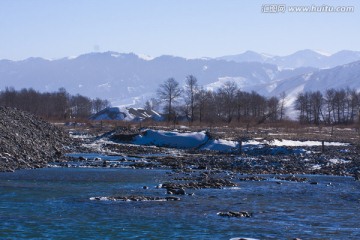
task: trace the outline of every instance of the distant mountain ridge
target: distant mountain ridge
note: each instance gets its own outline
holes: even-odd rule
[[[279,57],[255,53],[250,51],[245,54],[213,59],[209,58],[193,59],[165,55],[154,58],[147,56],[130,53],[105,52],[84,54],[77,57],[71,57],[54,60],[48,60],[40,58],[30,58],[20,61],[0,60],[0,91],[7,87],[13,87],[17,89],[26,88],[32,88],[39,91],[55,91],[62,86],[71,94],[80,94],[94,98],[98,97],[110,100],[114,106],[125,105],[143,106],[144,102],[150,98],[155,96],[157,88],[169,77],[174,77],[184,87],[186,75],[193,74],[205,89],[212,90],[218,89],[227,81],[234,81],[242,91],[255,91],[266,96],[279,96],[283,91],[287,94],[289,104],[293,102],[299,92],[308,90],[317,91],[324,91],[330,88],[343,88],[350,87],[360,90],[360,52],[350,51],[342,51],[329,56],[309,50],[304,50],[285,57]],[[330,66],[352,60],[359,58],[359,60],[326,69],[307,67],[292,68],[289,66],[301,66],[305,65]]]
[[[158,86],[169,77],[173,77],[183,85],[187,75],[191,74],[197,77],[200,85],[207,85],[222,79],[241,79],[238,83],[241,88],[262,84],[266,84],[274,80],[283,79],[305,73],[312,72],[314,68],[301,68],[294,70],[279,70],[277,66],[272,64],[251,62],[237,63],[214,59],[188,59],[171,56],[162,56],[151,59],[145,59],[133,53],[104,52],[84,54],[74,58],[64,58],[56,60],[47,60],[39,58],[31,58],[21,61],[14,61],[4,60],[0,61],[0,90],[11,85],[17,89],[30,87],[40,91],[55,91],[62,86],[73,95],[79,93],[93,98],[97,97],[109,99],[115,105],[130,104],[134,101],[141,101],[156,93]]]
[[[230,55],[217,58],[222,60],[239,62],[256,62],[273,64],[278,66],[281,68],[290,68],[292,69],[302,67],[326,68],[330,68],[360,60],[360,51],[356,51],[344,50],[331,55],[322,53],[317,51],[306,49],[307,50],[302,50],[286,56],[277,56],[259,53],[252,51],[247,51],[241,54],[234,55]]]

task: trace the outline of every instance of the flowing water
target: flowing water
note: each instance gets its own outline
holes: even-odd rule
[[[120,195],[137,195],[165,197],[166,190],[156,188],[157,185],[170,179],[165,170],[149,170],[122,168],[118,169],[102,168],[46,168],[48,169],[22,170],[11,173],[0,173],[0,239],[169,239],[229,239],[239,237],[261,239],[291,239],[297,237],[303,239],[360,239],[360,183],[348,177],[306,176],[313,181],[318,181],[317,185],[306,183],[285,182],[278,184],[274,181],[248,182],[239,182],[239,188],[187,190],[196,194],[192,196],[181,196],[181,201],[155,202],[135,202],[91,201],[90,197]],[[248,211],[254,215],[250,218],[233,218],[221,217],[216,214],[221,211]],[[142,188],[147,185],[149,189]]]

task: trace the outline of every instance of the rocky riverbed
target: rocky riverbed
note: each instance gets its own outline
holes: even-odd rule
[[[360,179],[360,169],[359,146],[350,141],[347,145],[315,146],[285,146],[277,147],[273,145],[265,144],[261,147],[244,147],[241,152],[222,152],[199,149],[180,149],[123,143],[112,139],[113,133],[129,135],[131,140],[140,131],[129,131],[126,127],[101,134],[92,135],[85,132],[88,126],[83,125],[77,130],[72,126],[66,130],[73,134],[73,139],[60,128],[46,122],[35,116],[19,110],[1,107],[0,112],[0,171],[13,171],[17,169],[46,167],[49,162],[61,161],[60,166],[108,167],[115,168],[120,167],[143,168],[163,168],[191,174],[195,170],[228,171],[243,174],[310,174],[352,176],[356,179]],[[64,152],[95,153],[118,156],[117,159],[111,161],[97,157],[93,159],[79,155],[75,158],[63,156]],[[79,162],[79,164],[70,164],[66,162]],[[80,135],[75,131],[81,131]],[[218,139],[216,136],[211,139]]]
[[[19,169],[39,168],[47,166],[47,162],[52,162],[61,159],[67,147],[72,146],[72,140],[66,132],[59,128],[29,113],[16,109],[5,107],[0,107],[0,171],[13,171]]]
[[[227,153],[195,149],[180,149],[131,144],[114,141],[110,138],[111,134],[105,134],[99,137],[86,140],[79,152],[97,152],[108,153],[119,156],[120,161],[113,161],[103,162],[97,159],[97,163],[92,159],[88,159],[83,163],[87,166],[94,166],[94,162],[99,167],[123,167],[124,158],[130,163],[126,167],[139,168],[163,168],[191,174],[192,171],[200,170],[227,171],[243,174],[307,174],[326,175],[353,176],[357,181],[360,177],[360,169],[359,146],[350,142],[333,142],[329,141],[326,146],[321,146],[321,139],[317,140],[320,145],[307,145],[306,141],[300,142],[301,146],[277,146],[268,144],[264,144],[260,147],[244,147],[242,152],[233,152]],[[130,162],[127,157],[134,158],[141,161]],[[315,139],[311,139],[310,143],[314,144]],[[131,137],[135,134],[131,132]]]
[[[102,148],[106,151],[120,153],[124,155],[129,155],[145,160],[141,163],[135,163],[131,166],[135,168],[168,168],[184,172],[188,172],[192,170],[214,170],[231,171],[246,174],[309,174],[332,175],[359,177],[360,165],[359,151],[358,147],[354,145],[342,146],[332,146],[326,147],[325,151],[322,151],[321,146],[315,146],[303,147],[303,151],[299,154],[292,152],[297,147],[283,147],[286,153],[272,154],[271,147],[266,146],[262,149],[249,150],[240,154],[229,154],[210,151],[178,150],[171,150],[164,148],[155,148],[147,146],[140,146],[107,142],[102,144]],[[116,162],[112,166],[116,166]]]

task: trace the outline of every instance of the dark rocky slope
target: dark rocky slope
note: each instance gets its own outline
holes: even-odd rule
[[[68,135],[59,128],[29,113],[16,109],[5,107],[0,107],[0,171],[13,171],[17,169],[38,168],[46,166],[47,163],[58,159],[62,156],[65,146],[70,144],[71,140]]]

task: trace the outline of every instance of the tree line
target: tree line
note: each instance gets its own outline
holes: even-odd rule
[[[276,97],[267,98],[255,92],[247,92],[241,91],[235,83],[230,81],[224,83],[222,87],[215,91],[207,90],[200,86],[196,77],[190,75],[186,77],[186,83],[184,88],[181,88],[178,82],[173,78],[169,78],[160,85],[157,91],[158,98],[154,98],[146,102],[145,108],[149,110],[151,109],[158,110],[162,107],[164,115],[168,121],[174,121],[184,116],[190,122],[197,121],[207,123],[224,122],[222,123],[239,122],[246,122],[255,121],[259,123],[266,121],[272,121],[283,120],[285,115],[285,109],[284,104],[285,98],[285,94],[281,94],[280,98]]]
[[[185,83],[185,87],[181,88],[179,84],[174,78],[170,78],[164,81],[159,87],[157,91],[157,97],[146,102],[145,108],[158,110],[162,109],[167,121],[174,121],[184,116],[190,123],[195,121],[207,123],[224,122],[222,123],[241,122],[246,123],[253,122],[262,123],[266,121],[271,122],[283,121],[286,117],[285,114],[286,110],[285,105],[286,94],[283,92],[277,97],[265,97],[253,91],[249,92],[241,91],[235,83],[231,81],[226,82],[219,88],[216,91],[208,90],[198,84],[198,80],[192,75],[187,75]],[[298,112],[298,119],[300,123],[313,124],[351,124],[356,122],[360,122],[360,93],[355,89],[346,88],[348,89],[329,89],[322,93],[319,91],[309,91],[300,93],[296,98],[294,107]]]
[[[319,91],[310,91],[298,94],[295,103],[295,109],[299,111],[299,120],[301,123],[318,124],[322,123],[329,124],[350,124],[359,121],[360,101],[360,94],[354,89],[346,88],[348,89],[328,89],[324,94]]]
[[[208,90],[199,84],[197,78],[192,75],[187,75],[184,88],[173,77],[166,80],[157,88],[157,97],[149,100],[145,103],[145,110],[161,111],[167,121],[185,121],[211,124],[216,123],[250,123],[277,122],[285,119],[285,92],[276,97],[266,97],[254,92],[246,92],[239,89],[235,82],[229,81],[215,91]],[[12,88],[6,88],[0,92],[0,106],[13,107],[24,110],[48,119],[68,120],[73,118],[86,119],[93,114],[105,108],[110,106],[110,102],[99,98],[93,99],[80,95],[70,95],[63,87],[54,92],[40,92],[30,88],[19,90]],[[351,124],[360,121],[360,93],[353,89],[330,89],[323,93],[319,91],[309,91],[298,94],[294,106],[298,113],[298,119],[300,123],[313,124]]]
[[[46,92],[42,93],[30,88],[28,89],[23,89],[18,91],[13,88],[6,88],[0,92],[0,106],[14,107],[29,112],[47,119],[55,119],[64,120],[72,118],[78,118],[85,119],[89,117],[90,115],[110,106],[110,102],[107,100],[103,100],[98,98],[92,99],[79,94],[75,95],[70,95],[64,88],[60,88],[58,91],[52,92]]]

